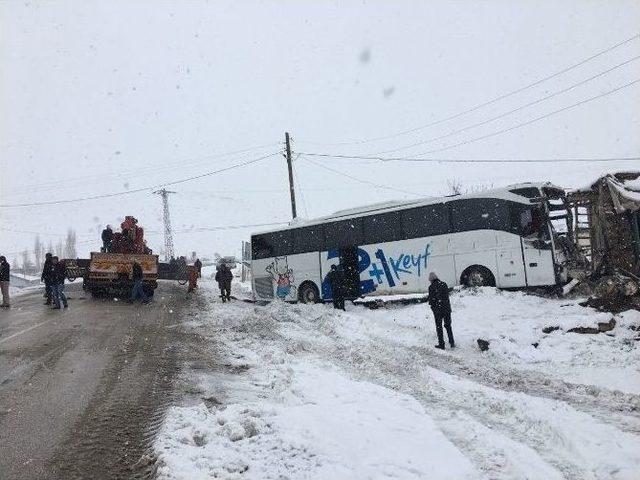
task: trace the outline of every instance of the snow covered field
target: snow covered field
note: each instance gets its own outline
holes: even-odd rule
[[[214,285],[205,279],[195,300],[200,310],[187,325],[187,330],[202,337],[204,360],[195,360],[184,368],[184,377],[192,386],[182,405],[171,408],[156,442],[160,478],[341,479],[397,478],[404,479],[637,479],[640,468],[640,378],[637,333],[627,327],[640,325],[640,312],[629,312],[616,316],[616,327],[606,334],[586,335],[565,332],[570,328],[610,321],[611,315],[578,306],[576,301],[546,299],[518,292],[503,292],[492,289],[456,291],[452,297],[454,331],[458,348],[442,352],[432,348],[436,341],[431,314],[426,320],[426,305],[395,306],[374,310],[349,305],[347,313],[334,311],[327,305],[292,305],[275,302],[265,307],[239,302],[221,304]],[[490,341],[490,351],[480,352],[476,344],[477,337]],[[561,328],[546,335],[541,330],[547,325]]]

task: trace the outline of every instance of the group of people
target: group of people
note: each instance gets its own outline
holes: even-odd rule
[[[59,309],[68,307],[67,299],[64,293],[64,285],[67,275],[67,269],[65,263],[59,260],[57,256],[47,253],[45,259],[41,276],[41,280],[45,285],[45,305],[52,305],[52,309]],[[2,303],[0,306],[6,308],[10,307],[9,285],[10,283],[10,266],[5,257],[0,255],[0,289],[2,293]]]
[[[50,253],[46,253],[41,278],[45,285],[45,296],[46,300],[44,305],[52,305],[52,309],[68,308],[68,302],[64,290],[64,285],[67,275],[67,268],[64,262],[59,260],[59,257],[54,256]]]

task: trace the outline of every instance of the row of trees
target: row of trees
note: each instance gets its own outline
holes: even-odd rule
[[[42,241],[39,235],[35,236],[33,250],[25,249],[22,253],[20,258],[14,258],[13,265],[14,270],[20,271],[26,275],[37,275],[41,272],[45,259],[45,255],[49,252],[61,258],[77,258],[77,247],[76,233],[73,229],[69,229],[65,237],[58,240],[55,244],[50,240],[47,246]]]

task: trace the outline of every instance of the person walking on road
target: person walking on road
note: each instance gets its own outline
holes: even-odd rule
[[[149,301],[147,294],[144,290],[143,279],[143,272],[142,268],[138,262],[134,262],[132,266],[132,279],[134,283],[129,303],[132,303],[139,298],[142,300],[142,303],[148,303]]]
[[[41,281],[43,281],[45,285],[45,294],[46,300],[44,305],[51,305],[52,301],[52,290],[53,276],[53,272],[51,268],[52,262],[52,253],[46,253],[41,276]]]
[[[201,278],[202,264],[202,263],[199,259],[197,257],[194,263],[194,267],[196,268],[198,278]]]
[[[345,312],[344,285],[344,274],[341,266],[331,265],[331,269],[325,278],[331,289],[333,305],[334,309],[341,309]]]
[[[0,288],[2,295],[2,303],[0,306],[6,308],[10,307],[9,285],[10,283],[10,266],[5,257],[0,255]]]
[[[113,233],[112,229],[110,225],[106,225],[105,229],[102,232],[101,237],[103,244],[103,251],[107,253],[111,252],[111,245],[113,238]]]
[[[219,286],[221,294],[222,301],[225,302],[231,300],[230,294],[231,290],[231,285],[233,276],[231,271],[228,266],[223,262],[218,268],[215,277],[215,279]]]
[[[455,347],[455,343],[451,326],[451,309],[449,295],[449,289],[446,283],[440,280],[434,272],[430,272],[429,277],[430,285],[428,289],[428,295],[427,300],[433,312],[438,340],[438,344],[434,347],[444,350],[445,346],[443,334],[443,323],[446,330],[451,349]]]
[[[67,274],[66,266],[64,262],[60,262],[58,256],[52,256],[51,270],[53,282],[51,287],[52,291],[52,296],[54,305],[51,309],[61,309],[61,302],[65,309],[68,305],[67,299],[64,293],[64,284]]]

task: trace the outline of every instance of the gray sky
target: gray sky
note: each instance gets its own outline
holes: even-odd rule
[[[388,136],[447,117],[555,73],[640,32],[640,4],[636,1],[432,1],[161,2],[149,1],[77,2],[0,2],[0,206],[84,197],[138,189],[209,172],[280,150],[286,129],[292,133],[294,152],[323,152],[361,155],[400,149],[387,155],[406,156],[447,148],[420,158],[553,158],[638,156],[640,152],[640,83],[515,130],[456,147],[448,147],[520,124],[640,78],[640,61],[634,61],[571,90],[497,120],[412,148],[405,148],[487,120],[561,90],[640,55],[639,38],[551,80],[451,121],[383,140],[345,145],[331,145]],[[388,200],[445,193],[451,178],[466,185],[503,185],[519,181],[550,180],[565,186],[583,185],[604,171],[639,168],[634,162],[579,164],[500,164],[392,163],[316,158],[312,160],[370,183],[362,183],[323,169],[299,155],[296,161],[299,213],[312,217],[349,207]],[[192,229],[290,220],[286,165],[282,156],[273,156],[256,164],[174,186],[171,207],[177,253],[234,254],[252,230],[196,231]],[[81,256],[98,247],[99,232],[105,223],[117,224],[127,214],[138,216],[155,251],[162,249],[161,199],[147,191],[117,197],[51,206],[0,208],[0,252],[12,254],[33,244],[35,231],[54,243],[70,226],[77,231]]]

